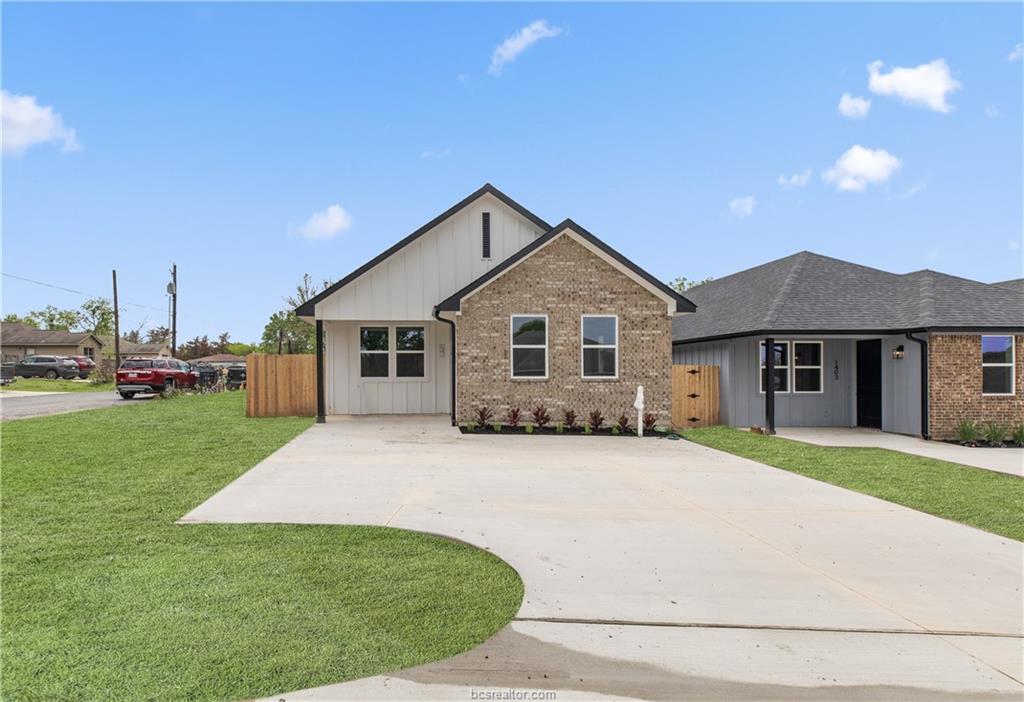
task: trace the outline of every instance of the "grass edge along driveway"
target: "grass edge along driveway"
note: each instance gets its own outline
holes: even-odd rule
[[[681,436],[693,442],[815,479],[1018,540],[1024,540],[1024,479],[1014,476],[881,448],[824,447],[723,426],[684,430]]]
[[[114,382],[96,383],[86,380],[81,380],[34,378],[17,378],[13,384],[0,387],[0,392],[9,391],[40,392],[102,392],[106,391],[113,392],[115,388]]]
[[[251,419],[244,417],[244,392],[153,401],[128,412],[106,409],[24,420],[2,425],[3,468],[0,485],[3,502],[2,659],[4,699],[236,699],[257,697],[381,673],[455,655],[482,642],[512,619],[522,599],[522,582],[507,564],[479,549],[430,536],[389,528],[269,524],[175,524],[176,519],[312,424],[307,418]]]

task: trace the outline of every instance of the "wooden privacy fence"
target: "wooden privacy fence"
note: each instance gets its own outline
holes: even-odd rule
[[[316,416],[316,356],[311,354],[299,355],[278,355],[250,354],[246,359],[247,417],[295,416]]]
[[[719,367],[702,365],[672,365],[672,421],[675,426],[685,428],[701,427],[719,424]]]

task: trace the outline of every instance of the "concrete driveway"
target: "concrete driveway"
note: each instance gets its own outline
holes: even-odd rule
[[[271,699],[469,699],[472,690],[556,689],[560,699],[1022,699],[1022,544],[1014,541],[682,441],[612,437],[466,436],[449,427],[445,417],[340,419],[312,428],[184,517],[183,521],[328,523],[385,525],[448,535],[493,551],[517,569],[525,584],[525,598],[517,619],[475,651],[410,670],[301,692],[276,695]]]

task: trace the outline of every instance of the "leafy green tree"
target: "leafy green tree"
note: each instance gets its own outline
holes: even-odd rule
[[[36,321],[28,317],[21,317],[14,313],[9,313],[3,317],[2,322],[9,324],[18,324],[29,327],[38,328],[38,325]]]
[[[170,329],[165,326],[159,326],[149,329],[146,333],[146,343],[165,343],[170,341]]]
[[[250,344],[241,342],[232,342],[226,345],[227,353],[238,356],[245,356],[256,351],[258,347],[254,344]]]
[[[264,330],[260,345],[263,353],[279,354],[283,353],[292,354],[300,354],[313,353],[315,349],[315,327],[295,316],[293,310],[274,312]]]
[[[98,297],[87,300],[82,306],[77,326],[80,330],[99,335],[113,335],[114,310],[111,303],[107,298]]]
[[[669,283],[669,286],[678,292],[682,293],[692,288],[709,282],[715,279],[708,277],[698,281],[692,281],[685,277],[680,276],[676,278]]]
[[[81,324],[81,312],[71,309],[59,309],[52,305],[48,305],[43,310],[31,311],[26,317],[38,328],[53,330],[62,330],[69,331]]]

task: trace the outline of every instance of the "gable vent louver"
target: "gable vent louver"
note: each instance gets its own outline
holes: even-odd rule
[[[490,220],[490,212],[482,212],[482,257],[486,259],[491,258],[491,243]]]

